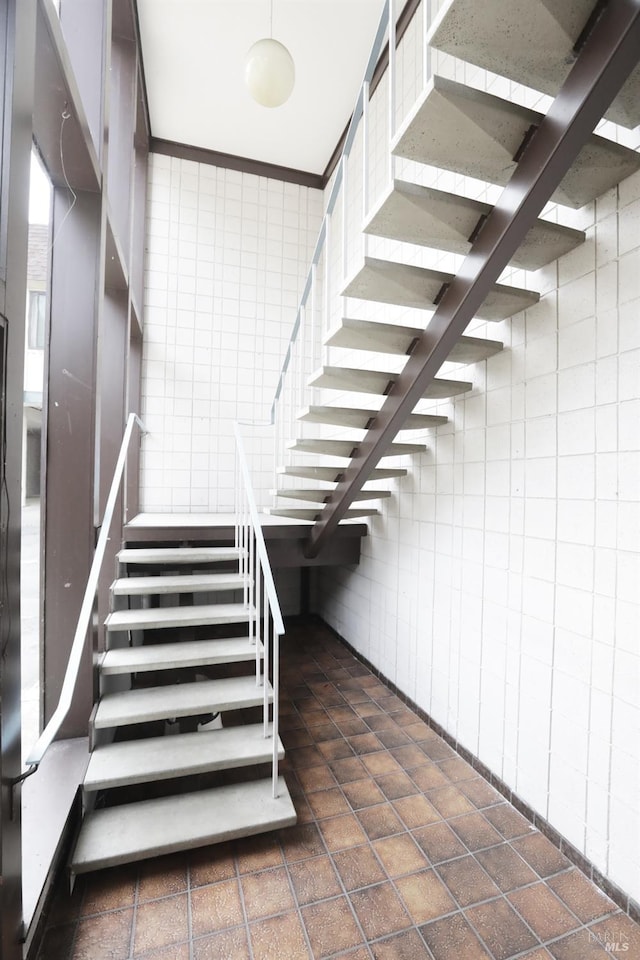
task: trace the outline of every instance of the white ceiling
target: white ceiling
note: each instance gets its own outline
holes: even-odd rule
[[[319,174],[323,172],[352,112],[385,0],[273,0],[273,37],[287,46],[296,64],[296,86],[287,104],[273,109],[258,106],[250,97],[244,85],[245,54],[255,41],[269,35],[269,0],[137,0],[152,133],[155,137]]]

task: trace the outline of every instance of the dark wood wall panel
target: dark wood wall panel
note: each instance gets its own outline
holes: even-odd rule
[[[99,291],[101,202],[99,195],[78,192],[76,203],[59,231],[56,227],[68,211],[68,199],[61,191],[55,190],[54,201],[51,301],[52,316],[49,353],[46,463],[45,531],[44,664],[46,681],[44,695],[45,721],[56,707],[77,620],[88,576],[94,544],[94,480],[96,377],[96,299]],[[88,647],[73,708],[63,730],[66,736],[86,736],[88,718],[91,708],[91,651]]]
[[[98,518],[102,520],[123,436],[126,416],[125,412],[128,335],[128,304],[126,291],[106,291],[101,316],[98,355],[98,411],[96,433],[98,496]],[[107,546],[98,591],[98,602],[100,646],[102,642],[103,622],[109,610],[109,587],[114,577],[115,557],[120,545],[120,534],[123,518],[124,486],[122,486],[111,525],[112,536]]]

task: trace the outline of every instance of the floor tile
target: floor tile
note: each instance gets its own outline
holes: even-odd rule
[[[549,879],[548,884],[553,890],[577,917],[585,923],[595,920],[618,910],[614,903],[576,868],[572,868],[568,871],[557,875]]]
[[[410,829],[430,824],[441,820],[441,816],[435,808],[426,797],[421,794],[419,794],[393,800],[393,806],[395,810],[400,816],[405,825]]]
[[[371,946],[375,960],[431,960],[431,956],[422,938],[417,930],[409,930],[375,942]]]
[[[458,906],[442,881],[433,870],[426,870],[407,876],[398,878],[395,883],[406,908],[415,924],[420,924],[448,914],[457,910]]]
[[[289,872],[297,900],[301,906],[341,894],[341,885],[331,860],[328,856],[323,856],[289,864]]]
[[[140,957],[140,960],[190,960],[190,943],[186,943],[178,944],[151,950]]]
[[[441,771],[436,763],[429,762],[427,765],[413,769],[410,774],[412,779],[419,789],[426,793],[438,787],[446,786],[448,783],[447,779]]]
[[[369,839],[373,840],[403,832],[405,828],[391,803],[383,803],[357,811],[357,816],[363,828]]]
[[[475,808],[465,795],[455,786],[449,785],[429,791],[428,798],[435,808],[440,812],[443,817],[450,818],[461,816],[465,814],[475,813]]]
[[[169,856],[156,858],[142,862],[139,867],[138,901],[150,900],[168,896],[186,891],[188,886],[187,871],[187,857],[181,854],[177,854]]]
[[[597,936],[586,929],[582,929],[568,936],[555,941],[547,946],[555,960],[604,960],[613,956],[627,956],[627,953],[618,953],[610,952],[605,948],[606,941],[600,941]]]
[[[134,955],[140,954],[150,950],[187,940],[189,936],[187,894],[182,894],[162,899],[140,904],[136,911],[136,917],[134,943]],[[97,956],[91,956],[90,960],[98,960]]]
[[[544,941],[564,935],[580,926],[582,922],[577,919],[544,883],[538,883],[509,894],[507,898],[539,938]]]
[[[504,802],[503,797],[482,778],[477,777],[474,779],[466,780],[459,782],[459,788],[477,808],[483,808]]]
[[[410,795],[414,795],[418,793],[418,789],[408,774],[402,772],[376,777],[376,781],[388,800],[392,800]]]
[[[477,776],[476,772],[466,761],[459,757],[455,757],[441,762],[440,768],[450,781],[457,783],[473,779]]]
[[[191,906],[191,920],[193,935],[200,936],[244,923],[244,917],[238,881],[235,879],[193,889],[190,894]]]
[[[288,861],[294,861],[316,856],[326,853],[324,843],[318,829],[314,823],[295,826],[282,831],[280,837],[285,858]]]
[[[408,745],[393,747],[390,751],[392,755],[401,765],[403,769],[408,771],[421,766],[427,765],[429,760],[421,749],[414,743],[409,743]]]
[[[401,901],[390,882],[386,882],[350,894],[350,898],[365,935],[369,939],[376,939],[411,926],[411,920]]]
[[[342,784],[361,779],[366,775],[366,770],[360,759],[353,757],[353,758],[338,760],[330,764],[330,768],[338,783]]]
[[[511,907],[504,898],[490,901],[490,902],[469,908],[466,912],[466,916],[494,956],[495,960],[505,960],[537,945],[536,938]]]
[[[500,895],[500,890],[494,882],[482,868],[473,856],[465,856],[439,865],[437,871],[444,882],[461,907],[467,907]]]
[[[364,808],[383,802],[386,798],[373,779],[366,779],[343,784],[342,789],[345,796],[354,810],[358,810]]]
[[[452,829],[472,852],[501,843],[503,839],[482,814],[477,812],[472,814],[456,817],[450,821]]]
[[[85,916],[111,910],[133,906],[136,890],[136,883],[137,869],[129,867],[128,869],[119,868],[106,870],[92,875],[88,884],[81,904],[80,915]]]
[[[387,751],[363,756],[363,763],[367,773],[376,777],[382,777],[391,774],[397,774],[402,772],[401,766]]]
[[[375,852],[389,876],[393,878],[423,870],[429,866],[429,861],[408,832],[400,835],[377,840],[372,844]]]
[[[309,804],[316,818],[322,819],[350,812],[350,806],[340,789],[335,788],[325,791],[319,791],[309,795]]]
[[[512,845],[543,879],[563,870],[569,866],[569,862],[560,852],[543,834],[536,832],[526,837],[520,838],[512,841]]]
[[[251,924],[249,928],[252,951],[254,960],[281,960],[285,957],[289,960],[314,960],[308,948],[301,921],[295,911],[263,921]]]
[[[613,952],[618,954],[622,953],[630,957],[640,957],[640,927],[628,917],[621,913],[590,926],[590,932],[599,938],[600,943],[619,944],[618,950]]]
[[[536,881],[537,876],[532,869],[508,843],[501,844],[476,853],[477,859],[502,892],[508,892]]]
[[[535,829],[530,822],[525,819],[517,810],[508,803],[502,801],[502,803],[492,806],[484,810],[483,813],[492,825],[499,831],[504,838],[510,840],[535,833]]]
[[[284,860],[278,836],[272,833],[239,839],[235,843],[235,849],[237,861],[238,871],[241,874],[262,870],[280,865]]]
[[[363,942],[362,934],[346,897],[342,896],[334,899],[321,902],[301,909],[303,921],[306,928],[314,960],[323,958],[350,948],[355,947]]]
[[[415,839],[432,863],[438,863],[464,855],[468,852],[464,846],[446,823],[442,822],[426,826],[412,831]]]
[[[203,885],[236,877],[236,865],[234,849],[231,843],[224,843],[217,846],[204,847],[190,852],[189,859],[189,873],[191,886]]]
[[[420,931],[435,960],[453,960],[459,958],[466,960],[492,960],[491,955],[485,950],[477,936],[461,913],[456,913],[449,917],[434,921],[421,927]]]
[[[386,879],[385,874],[378,860],[368,844],[333,854],[333,862],[347,891],[351,891],[380,882]]]
[[[247,918],[249,922],[269,916],[286,912],[294,908],[295,904],[286,869],[281,867],[246,875],[241,878],[242,891]]]
[[[296,776],[306,794],[321,790],[325,790],[336,786],[337,781],[328,765],[323,764],[314,767],[296,770]]]
[[[342,816],[320,821],[319,826],[328,850],[331,852],[359,845],[366,841],[366,836],[356,816],[350,813]]]
[[[193,946],[193,956],[194,960],[237,960],[250,960],[250,955],[247,935],[243,927],[226,931],[194,941]]]

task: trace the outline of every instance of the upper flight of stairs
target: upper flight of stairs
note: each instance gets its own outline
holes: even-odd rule
[[[403,371],[397,364],[385,367],[384,357],[409,357],[428,326],[429,317],[455,277],[449,272],[367,254],[366,242],[362,263],[339,292],[342,297],[426,312],[420,320],[413,311],[408,322],[401,316],[392,323],[347,316],[324,338],[324,350],[351,351],[345,364],[328,359],[307,379],[308,388],[323,391],[322,401],[309,403],[297,416],[305,435],[287,446],[292,455],[343,456],[350,459],[343,465],[289,464],[279,470],[283,485],[273,493],[280,499],[317,503],[317,508],[277,507],[278,514],[319,519],[351,462],[358,457],[386,396],[397,387]],[[568,74],[583,35],[588,34],[597,0],[451,0],[443,5],[428,35],[429,46],[554,97]],[[434,73],[394,136],[389,148],[395,157],[500,187],[507,184],[543,115],[535,110]],[[409,181],[406,177],[394,177],[363,223],[362,234],[460,256],[467,255],[493,208],[489,203]],[[573,209],[586,205],[640,169],[640,153],[603,136],[591,134],[550,199]],[[512,256],[511,266],[533,272],[569,253],[586,240],[583,231],[539,217]],[[495,284],[476,313],[478,320],[501,321],[533,306],[539,299],[534,275],[529,290],[504,283]],[[448,354],[447,362],[470,365],[488,361],[504,347],[500,341],[463,335]],[[625,84],[606,116],[628,127],[640,123],[640,66]],[[465,379],[449,372],[430,381],[422,400],[462,397],[473,389],[473,372]],[[402,422],[402,433],[433,430],[447,422],[447,417],[424,408],[421,404]],[[425,444],[390,444],[380,456],[425,453]],[[308,435],[308,426],[324,427],[355,429],[358,434],[331,433],[329,440]],[[391,491],[366,483],[357,500],[387,499]],[[406,468],[395,468],[395,473],[376,467],[370,482],[403,476]],[[292,475],[327,485],[294,487],[287,483]],[[351,394],[360,395],[352,405],[344,399]],[[377,403],[366,402],[368,396],[377,396]],[[372,503],[369,515],[379,512]],[[353,357],[363,356],[362,367]]]
[[[278,779],[278,797],[272,797],[271,763],[273,751],[271,719],[262,712],[273,710],[273,690],[264,672],[263,645],[256,631],[248,576],[240,562],[242,552],[236,548],[174,546],[125,548],[118,553],[119,573],[111,588],[113,610],[105,620],[107,647],[98,664],[100,695],[90,719],[90,758],[83,785],[85,815],[71,861],[72,874],[291,825],[297,818],[283,778]],[[205,727],[218,714],[222,717],[220,728]],[[278,739],[278,757],[285,755]]]

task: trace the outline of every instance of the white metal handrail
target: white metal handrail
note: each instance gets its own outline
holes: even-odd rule
[[[57,707],[26,759],[26,765],[37,768],[48,748],[58,732],[70,709],[88,634],[98,582],[109,536],[112,520],[126,462],[130,440],[136,423],[140,428],[144,436],[147,432],[143,423],[135,413],[130,413],[127,422],[106,504],[102,522],[79,615]]]
[[[245,595],[245,602],[252,608],[250,633],[256,644],[256,680],[260,681],[260,638],[262,634],[262,674],[264,687],[263,710],[263,726],[265,739],[269,736],[267,676],[271,656],[273,703],[271,734],[273,739],[272,750],[272,790],[274,799],[278,796],[278,755],[279,641],[285,631],[283,619],[265,543],[257,507],[239,423],[234,422],[234,431],[236,446],[236,522],[235,531],[236,545],[240,550],[243,569],[250,579],[249,591]]]
[[[395,48],[396,36],[393,0],[385,0],[378,27],[345,139],[316,244],[295,320],[281,369],[270,411],[270,424],[275,422],[277,406],[282,394],[288,369],[292,361],[295,344],[301,331],[303,311],[315,292],[316,270],[325,248],[329,247],[329,236],[332,215],[345,179],[346,161],[351,152],[360,122],[364,118],[366,130],[370,86],[386,37],[389,36],[389,70],[394,79],[390,86],[390,118],[395,114]],[[345,224],[343,215],[343,266],[345,262],[346,247],[344,234]],[[363,152],[366,167],[366,143]],[[365,168],[364,183],[369,174]],[[363,192],[366,199],[367,193],[366,187]]]

